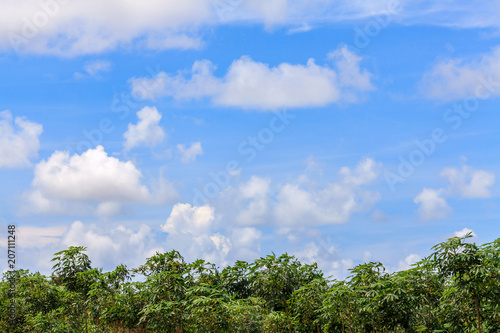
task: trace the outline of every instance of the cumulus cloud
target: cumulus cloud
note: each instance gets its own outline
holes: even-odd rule
[[[233,62],[224,77],[218,77],[214,75],[215,67],[210,61],[206,60],[194,62],[189,78],[183,72],[173,75],[161,72],[152,78],[131,78],[131,86],[132,92],[135,96],[146,99],[155,99],[161,97],[170,97],[180,100],[186,100],[204,98],[209,98],[213,104],[228,107],[239,107],[248,109],[269,110],[286,107],[293,108],[325,106],[333,103],[354,102],[360,99],[362,93],[374,89],[371,80],[371,74],[360,66],[361,58],[352,53],[344,46],[329,54],[334,66],[318,66],[313,59],[308,60],[307,65],[283,63],[275,67],[255,61],[245,56]],[[144,87],[153,87],[145,90]]]
[[[187,204],[177,203],[173,208],[169,217],[166,222],[162,227],[164,231],[168,233],[166,243],[169,248],[178,250],[189,260],[199,259],[200,258],[221,265],[226,265],[232,260],[250,258],[254,259],[258,255],[259,243],[261,232],[253,228],[232,228],[228,224],[224,230],[216,230],[216,218],[215,209],[208,205],[199,207]],[[243,255],[239,259],[238,255]]]
[[[462,199],[483,198],[489,198],[491,195],[491,188],[495,182],[495,174],[484,170],[476,170],[464,164],[461,169],[446,167],[442,169],[440,176],[446,178],[449,184],[446,190],[442,188],[436,189],[424,188],[420,194],[415,197],[414,202],[420,204],[419,211],[422,218],[426,220],[447,217],[451,213],[451,209],[447,203],[445,197],[458,197]]]
[[[182,144],[178,144],[177,147],[178,150],[181,155],[181,161],[184,163],[189,163],[195,161],[196,157],[199,155],[203,155],[203,150],[201,144],[201,142],[195,142],[190,145],[190,146],[186,148],[186,146]]]
[[[453,236],[456,237],[463,237],[469,233],[474,237],[478,237],[477,236],[473,230],[468,228],[463,228],[462,230],[454,232]]]
[[[326,276],[330,276],[338,280],[346,278],[349,274],[348,270],[354,267],[354,261],[349,258],[341,258],[341,251],[330,244],[320,237],[320,240],[311,241],[301,245],[292,254],[296,256],[302,263],[312,264],[316,263]],[[293,247],[297,248],[297,244]]]
[[[233,262],[240,260],[253,260],[257,258],[261,255],[260,248],[260,241],[262,236],[262,232],[256,228],[248,227],[238,228],[233,229],[230,238],[232,244],[234,244],[232,250],[229,254],[228,258]]]
[[[413,267],[411,266],[416,263],[422,259],[418,254],[409,254],[404,260],[400,260],[398,266],[398,271],[407,270]]]
[[[266,179],[256,176],[252,176],[249,181],[240,185],[238,191],[238,200],[246,202],[246,206],[239,211],[237,218],[238,222],[243,225],[254,225],[266,223],[266,218],[269,214],[270,206],[268,194],[270,190],[270,179]]]
[[[215,218],[213,207],[207,206],[198,207],[179,203],[173,206],[171,214],[162,228],[168,235],[166,243],[171,249],[175,249],[181,252],[188,260],[203,259],[215,263],[224,265],[227,264],[226,258],[232,246],[229,238],[219,233],[213,231]]]
[[[163,141],[165,137],[165,134],[163,130],[159,125],[162,116],[156,107],[145,107],[136,113],[139,120],[137,124],[129,124],[128,129],[124,134],[125,141],[124,146],[126,151],[139,146],[153,146]]]
[[[253,176],[247,181],[241,183],[234,187],[230,186],[223,190],[214,202],[215,207],[223,213],[224,217],[222,222],[227,221],[246,227],[251,226],[270,225],[284,227],[302,227],[346,223],[356,213],[368,212],[380,198],[379,193],[370,191],[368,187],[377,179],[379,174],[380,164],[371,159],[363,159],[356,168],[343,167],[339,170],[338,179],[334,182],[328,182],[324,185],[320,186],[303,175],[298,177],[296,181],[283,184],[275,184],[268,178]]]
[[[132,45],[140,48],[159,49],[174,48],[178,49],[199,48],[203,43],[200,37],[204,28],[230,24],[262,24],[265,28],[270,29],[276,26],[303,27],[313,26],[317,23],[324,24],[366,19],[379,15],[386,23],[429,24],[462,28],[493,27],[498,28],[498,3],[493,0],[484,0],[479,7],[472,2],[460,1],[435,2],[411,1],[397,1],[307,0],[276,0],[272,1],[258,0],[227,1],[223,0],[186,0],[182,1],[166,0],[123,1],[115,0],[106,1],[90,0],[79,2],[55,0],[41,2],[34,0],[0,2],[0,48],[14,48],[19,52],[27,52],[70,56],[106,52],[121,46],[128,48]]]
[[[442,196],[444,192],[444,189],[435,190],[437,189],[424,188],[414,199],[415,204],[420,204],[419,211],[420,217],[425,220],[440,219],[448,217],[451,213],[451,209],[448,205],[446,201]]]
[[[421,89],[425,96],[429,98],[442,100],[446,101],[470,97],[487,98],[500,95],[500,47],[495,47],[491,52],[483,55],[478,59],[471,60],[467,61],[463,59],[451,59],[439,62],[428,72],[424,74],[421,84]]]
[[[494,173],[481,170],[474,170],[468,166],[464,165],[461,170],[454,168],[447,167],[443,169],[440,175],[446,178],[450,182],[449,190],[452,194],[456,194],[463,198],[488,198],[491,196],[490,189],[495,183],[495,175]]]
[[[101,214],[115,213],[121,208],[120,203],[138,203],[149,204],[156,203],[155,195],[141,182],[142,174],[131,161],[123,162],[107,155],[102,145],[78,155],[70,156],[68,152],[55,151],[52,156],[36,165],[31,190],[25,195],[33,211],[41,213],[56,214],[89,212]],[[164,200],[172,200],[176,195],[175,188],[165,180],[159,179],[164,184],[159,187]]]
[[[365,187],[374,181],[378,176],[378,165],[373,159],[365,159],[353,170],[347,167],[342,168],[339,173],[339,180],[334,183],[328,183],[324,188],[303,188],[298,184],[286,184],[280,190],[277,196],[277,202],[274,208],[275,217],[279,224],[300,226],[301,225],[318,225],[342,223],[347,222],[353,213],[370,209],[379,200],[379,194],[368,191]]]
[[[147,257],[152,255],[156,245],[154,239],[151,228],[141,223],[137,230],[133,230],[122,225],[114,227],[106,228],[92,224],[85,224],[79,220],[71,224],[69,229],[63,236],[60,245],[66,248],[70,246],[83,246],[87,247],[89,257],[91,258],[94,267],[104,266],[111,267],[115,266],[119,263],[125,263],[129,265],[135,266],[143,263]]]
[[[0,113],[0,168],[16,168],[30,166],[31,164],[30,160],[38,156],[38,151],[40,147],[39,137],[43,130],[42,125],[29,121],[22,117],[16,117],[14,120],[10,111],[4,111]]]
[[[163,251],[162,247],[156,243],[154,234],[149,226],[141,223],[133,227],[128,227],[120,225],[85,223],[80,221],[76,221],[68,225],[57,225],[41,227],[29,226],[20,226],[16,234],[19,238],[17,244],[17,252],[23,263],[23,267],[28,267],[32,270],[39,271],[43,274],[50,274],[51,268],[54,263],[50,261],[56,252],[66,249],[70,246],[82,246],[87,247],[87,252],[92,262],[92,267],[102,267],[106,270],[114,269],[119,264],[123,263],[130,267],[135,267],[144,263],[146,258],[152,256],[157,251]],[[0,240],[0,246],[5,246]]]
[[[179,203],[174,206],[170,215],[162,229],[172,235],[183,234],[199,235],[206,234],[211,229],[214,219],[214,209],[208,205],[206,206],[199,207],[188,204],[181,204]]]
[[[34,0],[19,2],[0,2],[0,48],[14,47],[18,52],[53,54],[61,56],[72,56],[110,51],[121,45],[135,44],[142,47],[160,49],[189,47],[188,39],[191,34],[196,41],[198,27],[210,23],[214,17],[211,0],[186,0],[181,2],[172,0],[161,1],[153,0],[125,2],[114,0],[105,2],[93,0],[82,2],[53,1],[41,2]]]

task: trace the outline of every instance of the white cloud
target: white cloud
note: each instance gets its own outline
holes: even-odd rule
[[[10,111],[0,112],[0,168],[16,168],[30,166],[31,164],[30,159],[34,158],[38,156],[38,151],[40,147],[39,138],[43,130],[42,125],[29,121],[22,117],[16,117],[14,120]]]
[[[474,170],[468,166],[464,165],[461,170],[453,168],[447,167],[443,169],[440,175],[448,179],[449,183],[449,190],[452,194],[456,194],[464,198],[488,198],[491,196],[490,189],[495,183],[495,175],[494,173],[481,170]]]
[[[80,155],[76,154],[70,157],[68,152],[57,151],[49,158],[38,163],[35,168],[35,174],[32,184],[32,188],[26,195],[31,208],[34,212],[51,214],[80,213],[108,214],[115,213],[120,210],[120,203],[133,203],[154,204],[171,200],[177,195],[174,187],[163,179],[159,180],[158,192],[153,193],[145,186],[141,184],[142,174],[131,161],[123,162],[107,155],[102,146],[99,146],[95,149],[90,149]],[[156,194],[159,194],[160,199],[156,198]]]
[[[98,60],[96,61],[90,62],[86,64],[85,64],[84,68],[87,74],[91,76],[95,76],[102,72],[107,72],[111,70],[111,66],[112,66],[111,62],[103,60]]]
[[[275,217],[278,224],[299,226],[308,225],[318,225],[344,223],[348,221],[353,213],[370,209],[379,200],[379,195],[366,190],[364,187],[374,181],[378,176],[378,165],[371,159],[366,159],[361,161],[355,170],[345,167],[340,170],[339,174],[340,180],[335,183],[329,183],[322,189],[314,188],[304,189],[298,184],[286,184],[280,190],[277,196],[277,203],[274,208]]]
[[[488,198],[491,196],[490,189],[495,183],[495,177],[494,173],[481,170],[475,170],[464,164],[461,169],[446,167],[441,171],[440,176],[445,177],[449,183],[447,190],[442,189],[435,189],[425,188],[414,199],[415,204],[420,204],[419,211],[421,218],[425,220],[436,219],[448,217],[452,210],[448,205],[444,196],[457,196],[461,198]]]
[[[80,73],[78,72],[74,74],[75,78],[83,78],[87,75],[91,77],[95,77],[104,72],[108,72],[111,70],[112,64],[111,62],[104,60],[95,60],[97,61],[92,61],[85,64],[84,67],[85,74]]]
[[[212,227],[214,219],[214,209],[208,205],[206,206],[199,207],[188,204],[181,204],[179,203],[174,206],[170,215],[162,229],[166,232],[173,235],[182,234],[200,235],[207,234]]]
[[[135,267],[144,263],[146,258],[154,254],[157,250],[164,251],[155,242],[154,235],[150,227],[142,224],[132,228],[121,225],[98,224],[90,224],[76,221],[68,225],[60,225],[44,227],[22,226],[16,232],[20,239],[17,243],[18,255],[22,259],[23,266],[35,271],[39,271],[43,274],[50,274],[51,268],[54,263],[50,261],[56,252],[66,249],[70,246],[85,246],[93,267],[102,267],[106,270],[114,269],[119,264],[125,264],[130,267]]]
[[[399,260],[398,271],[407,270],[413,267],[411,266],[416,263],[422,259],[418,254],[410,254],[403,260]]]
[[[283,184],[273,184],[271,179],[252,175],[248,181],[241,183],[234,187],[230,185],[220,193],[214,201],[214,205],[223,217],[221,224],[228,223],[246,227],[250,226],[269,225],[284,227],[303,227],[345,223],[351,218],[353,214],[369,211],[380,198],[379,193],[370,191],[367,187],[378,178],[380,164],[370,159],[363,159],[354,170],[347,167],[339,169],[338,180],[334,182],[328,182],[322,186],[318,186],[317,182],[303,175],[298,177],[296,181]]]
[[[172,0],[146,0],[141,2],[133,1],[126,2],[115,0],[106,1],[88,0],[83,2],[65,1],[58,0],[42,2],[34,0],[20,2],[0,2],[0,47],[6,48],[13,47],[19,52],[51,54],[62,56],[72,56],[110,51],[120,46],[128,47],[132,44],[149,48],[157,48],[164,49],[169,47],[188,48],[187,36],[183,41],[181,36],[197,35],[198,28],[211,22],[214,16],[210,0],[185,0],[180,2]]]
[[[230,237],[233,247],[229,257],[232,261],[241,260],[254,260],[260,256],[260,240],[262,236],[262,232],[255,228],[246,227],[244,228],[239,228],[233,229]]]
[[[482,55],[480,59],[469,61],[462,59],[451,59],[439,62],[429,72],[425,73],[421,83],[421,89],[425,96],[429,98],[442,100],[446,101],[470,97],[487,98],[500,95],[500,47],[496,47],[490,53]]]
[[[176,34],[178,35],[166,36],[148,36],[146,43],[147,48],[157,50],[178,49],[182,50],[195,49],[200,49],[204,44],[200,36],[190,36],[186,34]]]
[[[196,157],[199,155],[203,155],[203,150],[201,144],[201,142],[194,142],[187,149],[184,144],[179,144],[178,143],[177,148],[181,155],[181,161],[184,163],[189,163],[195,161]]]
[[[201,31],[207,28],[228,24],[263,24],[268,30],[276,26],[311,26],[318,22],[322,24],[367,19],[379,14],[386,22],[382,27],[392,22],[407,24],[429,24],[462,28],[485,27],[499,27],[498,18],[499,4],[493,0],[484,0],[479,7],[473,2],[460,0],[441,2],[403,0],[399,1],[323,0],[276,0],[272,1],[262,0],[223,1],[215,0],[186,0],[182,1],[166,0],[122,1],[116,0],[100,1],[96,0],[76,1],[49,0],[41,2],[34,0],[0,2],[0,48],[6,49],[12,47],[21,52],[52,54],[63,56],[73,56],[110,51],[119,47],[129,48],[133,46],[156,49],[176,48],[180,49],[197,48],[204,44],[200,41]]]
[[[17,244],[24,248],[42,248],[48,245],[60,243],[63,235],[68,229],[66,226],[35,227],[28,226],[20,226],[18,232],[18,239]]]
[[[208,205],[199,207],[188,204],[177,203],[172,209],[171,213],[166,222],[162,227],[164,231],[168,233],[166,244],[169,249],[176,249],[189,260],[203,259],[219,265],[226,265],[235,260],[252,260],[256,258],[260,255],[260,240],[262,233],[258,230],[254,228],[235,228],[228,223],[221,229],[217,228],[217,220],[221,220],[221,216],[216,214],[214,208]]]
[[[238,200],[248,202],[247,206],[240,210],[237,217],[237,221],[242,225],[256,225],[265,223],[269,213],[270,208],[268,195],[270,188],[270,179],[266,179],[255,176],[252,176],[248,182],[240,185],[238,189]]]
[[[128,130],[124,133],[124,137],[126,140],[124,144],[126,151],[139,146],[153,146],[163,141],[165,137],[165,134],[163,130],[159,125],[162,116],[159,112],[156,107],[145,107],[136,113],[140,121],[136,125],[132,124],[128,124]]]
[[[202,259],[215,263],[224,265],[227,264],[226,258],[232,246],[231,242],[229,238],[213,231],[215,217],[213,207],[207,206],[198,207],[179,203],[174,206],[170,215],[165,224],[162,226],[163,230],[169,234],[166,243],[172,249],[176,249],[189,260]]]
[[[463,228],[462,230],[454,232],[454,237],[463,237],[469,233],[474,237],[478,237],[477,236],[473,230],[468,228]]]
[[[448,217],[451,213],[451,209],[444,198],[442,198],[444,191],[443,189],[435,190],[437,189],[424,188],[414,199],[415,204],[420,204],[419,211],[420,217],[425,220],[439,219]]]
[[[239,107],[248,109],[269,110],[286,107],[293,108],[324,106],[334,103],[355,102],[360,99],[362,93],[375,89],[371,83],[371,74],[360,67],[361,58],[352,53],[344,46],[329,54],[334,66],[318,66],[312,58],[304,65],[298,65],[283,63],[271,68],[268,64],[257,62],[245,56],[233,62],[229,68],[225,76],[221,78],[214,76],[215,66],[208,60],[198,61],[193,64],[190,79],[182,72],[172,76],[162,71],[155,78],[131,78],[132,92],[135,96],[145,99],[153,99],[161,97],[170,97],[181,100],[208,98],[216,105],[231,107]]]
[[[134,266],[144,263],[152,248],[156,246],[151,228],[143,224],[139,226],[137,231],[125,227],[121,225],[109,228],[103,228],[102,225],[88,224],[87,225],[79,221],[75,221],[63,236],[60,245],[65,247],[74,246],[83,246],[87,247],[87,253],[93,262],[93,267],[98,267],[103,266],[112,267],[122,263]]]

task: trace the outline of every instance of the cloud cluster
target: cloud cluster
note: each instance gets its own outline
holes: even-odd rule
[[[139,146],[153,146],[163,141],[165,137],[165,134],[163,130],[159,125],[162,116],[156,107],[145,107],[136,113],[139,120],[137,124],[129,124],[128,129],[124,134],[125,141],[124,146],[126,151]]]
[[[448,185],[447,189],[442,188],[438,189],[425,188],[414,198],[414,202],[419,205],[419,213],[421,218],[425,220],[439,219],[448,217],[452,211],[451,207],[447,203],[445,197],[456,197],[469,199],[476,198],[488,198],[492,195],[490,191],[495,182],[495,174],[484,170],[475,170],[464,164],[461,169],[446,167],[441,171],[440,175],[448,180]]]
[[[449,192],[457,195],[463,198],[489,198],[491,195],[490,188],[495,184],[495,174],[484,170],[475,170],[464,164],[461,169],[457,169],[448,167],[444,168],[440,174],[443,177],[447,178],[449,185]]]
[[[190,260],[201,258],[211,262],[223,265],[227,265],[231,260],[242,259],[254,259],[259,253],[259,244],[261,232],[254,228],[234,228],[227,224],[223,231],[217,230],[215,208],[207,205],[199,207],[187,204],[177,203],[173,208],[169,217],[166,222],[162,227],[164,231],[168,233],[166,244],[169,249],[175,249],[181,252]]]
[[[166,0],[123,1],[111,0],[104,2],[96,0],[78,1],[56,0],[27,0],[23,1],[0,1],[0,49],[13,48],[19,52],[26,52],[70,56],[106,52],[121,46],[155,49],[181,49],[198,48],[203,45],[202,37],[204,28],[228,24],[261,24],[268,29],[277,26],[287,26],[296,31],[306,31],[316,24],[335,23],[343,21],[363,20],[374,16],[389,17],[391,22],[410,24],[428,24],[466,28],[479,27],[498,27],[498,3],[493,0],[483,1],[480,7],[471,2],[457,0],[445,2],[396,0],[392,1],[310,0],[278,0],[274,1],[256,0],[229,1],[223,0],[186,0],[182,1]]]
[[[188,78],[183,72],[173,75],[161,72],[152,78],[131,78],[131,88],[134,95],[144,99],[155,99],[161,97],[169,97],[180,100],[186,100],[204,98],[210,99],[214,105],[262,110],[274,110],[280,108],[297,108],[323,106],[334,103],[349,102],[355,102],[361,98],[361,94],[374,89],[371,80],[372,75],[360,66],[361,58],[352,53],[345,47],[341,47],[329,55],[334,67],[317,65],[312,58],[305,65],[282,63],[274,67],[253,60],[245,56],[233,62],[224,77],[218,77],[214,75],[215,66],[208,60],[199,61],[195,62]],[[154,87],[145,91],[143,87]]]
[[[159,192],[153,194],[146,186],[141,183],[142,174],[131,161],[123,162],[107,154],[102,145],[78,155],[70,156],[68,152],[55,151],[47,160],[43,160],[35,166],[34,178],[32,182],[32,188],[26,195],[32,209],[37,213],[60,214],[70,214],[87,213],[102,215],[113,215],[120,212],[123,203],[133,203],[152,204],[171,200],[177,196],[175,188],[169,183],[163,180],[159,181],[164,185],[158,187]]]
[[[135,44],[147,48],[163,49],[170,48],[189,48],[198,45],[197,28],[212,22],[213,16],[212,0],[186,0],[181,2],[172,0],[151,0],[126,2],[114,0],[104,2],[95,0],[81,1],[51,0],[44,1],[28,0],[20,2],[1,1],[0,6],[0,47],[5,48],[13,47],[16,51],[57,55],[62,56],[72,56],[110,51],[121,45]]]
[[[16,168],[30,166],[31,164],[30,159],[37,157],[40,146],[39,137],[43,130],[42,125],[29,121],[21,117],[16,117],[14,120],[10,111],[0,112],[0,168]]]
[[[112,269],[121,262],[129,267],[136,267],[144,263],[147,258],[152,256],[157,252],[169,251],[173,249],[177,250],[188,260],[192,261],[201,258],[221,266],[231,264],[237,260],[253,260],[260,256],[260,241],[262,233],[254,228],[227,228],[215,231],[214,221],[216,218],[212,207],[197,207],[186,204],[175,204],[166,222],[163,226],[163,230],[154,230],[143,222],[132,227],[120,224],[85,223],[77,220],[69,225],[58,225],[45,227],[21,226],[18,230],[19,240],[17,244],[19,249],[19,256],[26,267],[33,267],[48,275],[51,269],[53,254],[72,246],[83,246],[87,248],[87,253],[92,261],[92,266]],[[0,247],[7,247],[6,241],[0,241]],[[167,236],[160,240],[160,235]]]
[[[248,181],[235,188],[230,187],[221,193],[221,200],[216,204],[223,208],[228,220],[236,221],[241,226],[270,225],[292,227],[297,227],[327,225],[345,223],[356,213],[370,210],[380,198],[378,193],[369,191],[367,187],[379,177],[379,164],[371,159],[363,159],[355,169],[344,167],[340,169],[337,181],[328,183],[321,187],[304,177],[299,177],[298,181],[272,186],[271,180],[256,176],[252,176]]]

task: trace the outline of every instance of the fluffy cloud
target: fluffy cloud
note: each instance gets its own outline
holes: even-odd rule
[[[66,249],[70,246],[82,246],[87,247],[87,252],[92,262],[92,267],[102,267],[106,270],[114,269],[119,264],[123,263],[130,267],[136,267],[145,262],[146,258],[151,256],[157,251],[164,251],[156,242],[151,228],[144,224],[140,224],[136,227],[131,228],[123,225],[98,224],[88,224],[80,221],[76,221],[68,225],[57,225],[44,227],[22,226],[16,231],[19,238],[17,245],[18,256],[22,262],[24,267],[34,271],[39,271],[43,274],[50,274],[51,268],[54,263],[50,261],[56,252]],[[0,242],[0,246],[4,247],[8,244]]]
[[[321,187],[303,175],[298,177],[297,181],[283,184],[273,184],[270,179],[254,176],[235,187],[230,186],[221,192],[214,204],[216,208],[223,213],[223,221],[229,221],[240,226],[246,226],[271,225],[283,227],[304,227],[344,223],[348,221],[353,214],[370,210],[379,199],[379,193],[368,191],[368,186],[378,178],[380,165],[371,159],[363,159],[354,170],[346,166],[339,170],[337,181],[328,183]]]
[[[246,203],[246,206],[238,213],[237,220],[241,225],[254,225],[266,223],[266,218],[269,213],[270,207],[268,194],[270,189],[270,180],[262,178],[253,175],[248,182],[240,185],[238,191],[238,200]]]
[[[280,190],[277,196],[277,203],[274,208],[275,216],[279,224],[300,226],[303,225],[317,225],[343,223],[347,222],[353,213],[369,209],[378,201],[379,195],[366,190],[365,187],[375,180],[378,176],[378,165],[371,159],[365,159],[359,163],[356,169],[352,170],[347,167],[342,168],[339,173],[339,181],[327,184],[324,188],[311,188],[307,189],[301,188],[300,184],[286,184]]]
[[[13,120],[12,114],[8,111],[0,112],[0,168],[14,168],[30,166],[31,164],[30,159],[37,157],[38,151],[40,147],[39,138],[43,130],[42,125],[31,122],[21,117],[17,117]]]
[[[337,102],[355,102],[360,98],[360,94],[375,89],[371,83],[371,74],[360,67],[361,59],[344,47],[332,52],[329,56],[333,63],[333,68],[328,66],[318,66],[312,58],[304,65],[298,65],[283,63],[271,68],[268,64],[257,62],[245,56],[233,62],[229,68],[225,76],[221,78],[214,76],[215,66],[208,60],[198,61],[193,65],[190,78],[186,78],[184,72],[173,76],[161,71],[155,78],[137,78],[131,79],[132,92],[135,96],[146,99],[153,99],[164,96],[182,100],[202,98],[209,98],[215,105],[263,110],[272,110],[285,107],[292,108],[323,106]]]
[[[446,218],[451,213],[451,209],[448,205],[445,199],[442,197],[444,190],[442,189],[437,190],[435,189],[424,188],[414,199],[415,204],[420,204],[419,213],[422,219],[426,220]]]
[[[474,170],[468,166],[464,165],[461,170],[453,168],[447,167],[443,169],[440,175],[448,179],[450,184],[449,189],[452,194],[456,194],[464,198],[487,198],[491,196],[490,189],[495,184],[495,177],[494,173],[481,170]]]
[[[355,265],[353,260],[348,258],[340,258],[340,251],[333,246],[323,241],[314,241],[303,245],[300,249],[293,252],[293,253],[301,262],[309,264],[317,263],[319,268],[324,272],[325,276],[331,276],[335,279],[344,279],[350,274],[348,270],[354,267]]]
[[[165,137],[165,134],[163,130],[159,125],[162,116],[159,112],[156,107],[145,107],[136,113],[139,119],[137,125],[131,124],[128,125],[128,130],[124,133],[124,137],[126,140],[124,144],[126,151],[142,145],[147,146],[153,146],[163,141]]]
[[[181,234],[202,235],[208,233],[212,226],[214,219],[214,209],[209,206],[205,206],[199,207],[188,204],[181,204],[179,203],[174,206],[170,215],[162,229],[168,233],[174,235]]]
[[[28,201],[35,212],[44,213],[86,213],[90,212],[107,215],[119,211],[121,202],[153,204],[159,201],[165,202],[176,197],[176,192],[172,185],[163,180],[159,180],[163,185],[158,187],[158,193],[153,193],[145,186],[141,184],[142,174],[131,161],[123,162],[107,155],[102,146],[99,146],[95,149],[90,149],[80,155],[76,154],[70,157],[68,152],[56,151],[49,159],[42,161],[36,165],[34,178],[32,182],[32,190],[26,194]]]
[[[246,227],[244,228],[237,228],[232,231],[230,238],[232,244],[234,244],[232,250],[229,254],[228,258],[231,262],[235,262],[237,260],[253,260],[257,258],[261,255],[260,250],[260,240],[262,236],[262,232],[255,228]]]
[[[221,265],[227,265],[230,260],[254,258],[258,255],[259,242],[261,235],[260,231],[253,228],[231,228],[229,225],[225,230],[225,234],[221,231],[216,231],[216,217],[214,208],[208,205],[200,207],[179,203],[174,206],[170,215],[166,222],[162,227],[164,231],[168,233],[166,244],[171,249],[175,249],[181,252],[188,260],[203,259]]]
[[[473,230],[468,228],[463,228],[462,230],[454,232],[453,236],[456,237],[463,237],[469,233],[474,237],[478,237],[477,236]]]
[[[60,245],[66,248],[70,246],[83,246],[87,247],[89,256],[93,262],[94,267],[104,266],[111,267],[115,266],[119,263],[125,263],[134,266],[144,263],[146,258],[154,254],[155,247],[154,238],[150,227],[143,224],[139,226],[137,231],[127,228],[122,225],[104,229],[100,226],[93,224],[87,225],[79,221],[75,221],[63,236]]]
[[[411,266],[416,263],[422,259],[418,254],[409,254],[404,260],[400,260],[399,262],[398,269],[399,271],[403,270],[407,270],[413,267]]]
[[[0,47],[5,49],[11,47],[18,51],[72,56],[109,51],[121,46],[129,47],[131,43],[137,47],[159,49],[174,48],[183,49],[201,47],[200,32],[204,27],[240,23],[252,23],[263,24],[267,29],[274,26],[309,27],[319,23],[366,19],[378,15],[388,22],[402,22],[406,24],[428,24],[457,27],[499,27],[497,14],[499,9],[496,1],[491,0],[483,1],[479,7],[472,2],[458,1],[439,2],[423,1],[386,1],[318,0],[277,0],[273,1],[257,0],[226,1],[222,0],[159,0],[129,1],[109,0],[105,2],[95,0],[77,1],[48,0],[41,2],[34,0],[0,2]]]
[[[80,2],[72,2],[57,0],[41,2],[34,0],[28,0],[21,2],[0,2],[0,48],[14,47],[18,52],[30,52],[71,56],[109,51],[120,45],[134,44],[149,48],[184,48],[190,46],[189,36],[193,34],[195,41],[197,28],[210,22],[213,18],[212,0],[186,0],[181,2],[172,0],[148,0],[141,2],[134,1],[126,2],[114,0],[104,2],[95,0]]]
[[[184,163],[189,163],[195,161],[196,157],[203,154],[203,150],[201,144],[201,142],[194,142],[187,148],[182,144],[178,144],[177,147],[178,150],[181,155],[181,161]]]
[[[446,201],[445,196],[455,197],[457,196],[464,199],[479,198],[488,198],[491,196],[490,189],[495,183],[495,174],[482,170],[475,170],[464,164],[461,169],[446,167],[442,169],[440,175],[448,180],[449,185],[446,191],[444,188],[436,189],[424,188],[420,194],[415,197],[414,202],[420,204],[419,211],[421,218],[426,220],[442,218],[449,216],[451,210]]]
[[[496,96],[500,95],[500,47],[495,47],[491,53],[482,55],[480,59],[473,60],[468,62],[463,59],[451,59],[440,62],[424,75],[421,85],[422,92],[429,98],[443,100],[451,100],[469,97],[487,98],[491,96]]]
[[[232,246],[230,239],[219,233],[213,232],[213,226],[215,217],[213,208],[209,206],[198,207],[179,203],[174,206],[170,215],[162,229],[169,234],[166,242],[170,249],[175,249],[181,252],[188,260],[203,259],[215,263],[224,265],[227,264],[226,258]]]

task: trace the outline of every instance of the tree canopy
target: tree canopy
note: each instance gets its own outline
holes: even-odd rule
[[[481,245],[470,242],[470,234],[463,237],[454,237],[433,247],[431,254],[407,270],[388,273],[380,262],[364,263],[350,269],[351,275],[344,281],[327,278],[315,265],[304,264],[292,255],[268,255],[252,262],[238,261],[233,265],[220,269],[213,264],[200,259],[189,264],[177,251],[155,254],[139,267],[130,269],[121,264],[109,273],[93,267],[84,247],[72,247],[54,254],[52,276],[21,270],[5,273],[0,284],[0,331],[5,332],[221,332],[449,332],[500,332],[500,240]],[[16,321],[9,321],[9,306],[14,296]],[[8,292],[13,284],[16,293]]]

